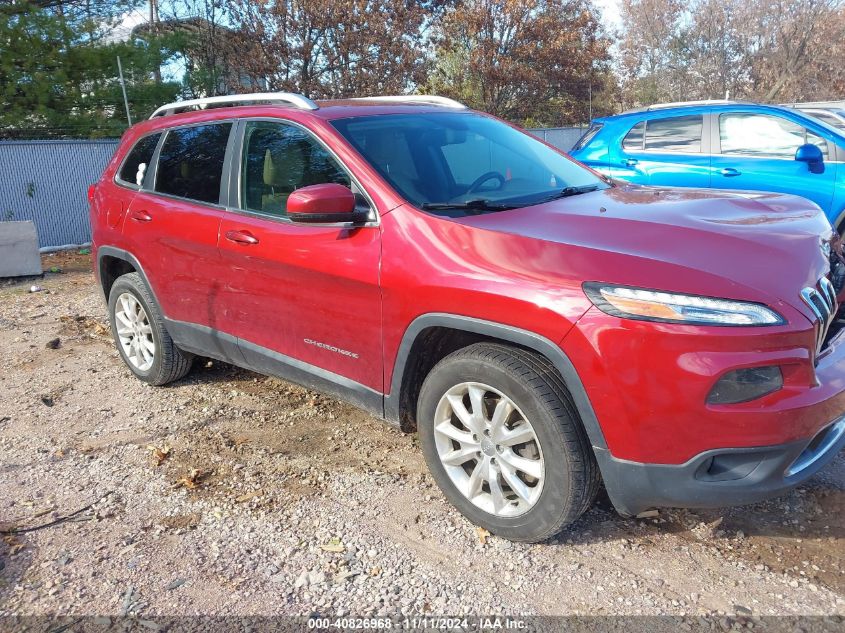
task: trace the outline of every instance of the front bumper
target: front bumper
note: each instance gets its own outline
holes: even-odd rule
[[[780,494],[806,481],[832,460],[845,445],[845,416],[842,416],[808,439],[773,446],[731,449],[717,449],[706,451],[679,465],[652,464],[627,461],[613,457],[607,449],[595,449],[596,454],[610,499],[620,514],[631,516],[652,508],[663,507],[708,508],[754,503]]]

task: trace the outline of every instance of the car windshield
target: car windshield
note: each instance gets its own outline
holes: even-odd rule
[[[441,113],[383,115],[347,118],[333,121],[333,125],[389,183],[394,189],[415,206],[437,214],[456,216],[497,211],[536,204],[559,197],[589,192],[609,186],[604,180],[532,137],[494,119],[479,114],[445,112]]]

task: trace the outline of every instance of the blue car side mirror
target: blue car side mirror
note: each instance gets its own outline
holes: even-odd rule
[[[794,160],[806,163],[809,169],[813,173],[820,173],[824,171],[824,161],[822,152],[820,148],[813,144],[804,144],[797,149]]]

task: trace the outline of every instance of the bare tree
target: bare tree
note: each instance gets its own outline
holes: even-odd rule
[[[406,0],[278,0],[272,1],[234,0],[234,22],[240,32],[239,63],[255,84],[265,85],[271,89],[296,90],[317,98],[401,92],[412,89],[421,78],[425,59],[424,28],[441,2],[414,2]]]
[[[516,121],[554,124],[573,120],[584,121],[588,116],[588,105],[591,91],[603,88],[608,69],[609,40],[600,29],[595,9],[588,0],[464,0],[448,10],[438,28],[435,63],[427,85],[434,91],[462,99],[476,107]]]
[[[842,41],[843,3],[839,0],[757,0],[746,7],[748,27],[752,34],[751,41],[755,51],[751,62],[753,83],[752,93],[766,101],[807,98],[806,89],[818,76],[819,65],[829,54],[829,46]],[[842,76],[840,56],[839,69],[838,76]]]
[[[841,0],[693,0],[685,4],[674,0],[623,0],[623,21],[626,26],[620,41],[620,65],[627,102],[651,103],[657,101],[723,97],[727,95],[771,101],[829,98],[845,81],[845,69],[834,52],[842,50],[845,33],[845,3]]]

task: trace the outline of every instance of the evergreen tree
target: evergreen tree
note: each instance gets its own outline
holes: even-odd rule
[[[127,126],[126,116],[118,74],[117,57],[121,58],[133,122],[145,117],[158,105],[174,99],[179,91],[179,84],[156,81],[158,70],[170,54],[165,38],[130,39],[123,42],[113,36],[114,27],[125,14],[139,6],[138,0],[13,0],[0,6],[0,138],[91,138],[120,136]]]

